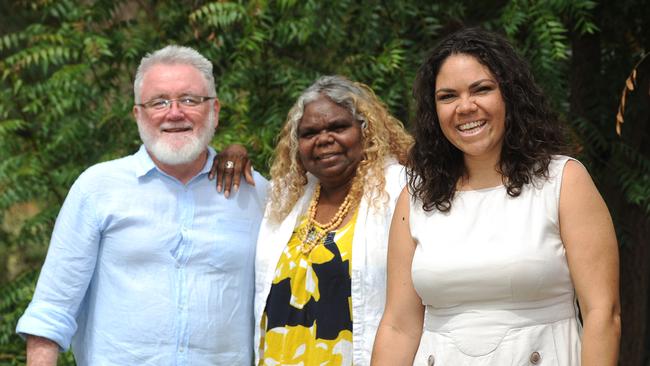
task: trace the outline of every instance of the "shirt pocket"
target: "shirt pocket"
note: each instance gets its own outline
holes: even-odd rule
[[[218,218],[215,223],[214,231],[215,239],[211,246],[208,256],[208,262],[216,269],[222,271],[230,271],[244,268],[248,266],[252,267],[252,263],[255,245],[254,238],[252,234],[252,223],[250,219],[236,218]]]

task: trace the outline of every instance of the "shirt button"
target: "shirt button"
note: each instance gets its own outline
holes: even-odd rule
[[[430,355],[428,358],[428,362],[427,360],[428,366],[434,366],[435,362],[435,359],[433,355]]]
[[[183,348],[185,347],[181,346],[179,348],[179,352],[182,353],[183,353],[185,349]]]
[[[538,364],[541,360],[541,356],[539,352],[536,351],[532,353],[530,357],[530,362],[534,365]]]

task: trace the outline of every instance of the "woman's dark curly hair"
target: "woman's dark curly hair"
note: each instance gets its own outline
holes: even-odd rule
[[[414,126],[415,143],[409,154],[408,184],[413,197],[422,201],[424,211],[431,211],[435,208],[444,212],[449,211],[456,191],[456,183],[466,172],[462,152],[448,141],[442,132],[436,110],[435,100],[436,78],[443,62],[451,55],[463,54],[472,56],[489,69],[498,83],[506,107],[505,134],[499,166],[508,195],[515,197],[521,193],[523,185],[532,183],[534,178],[547,177],[549,164],[554,154],[566,153],[567,149],[562,128],[556,115],[552,110],[541,90],[534,81],[528,64],[502,36],[477,28],[466,28],[447,36],[434,48],[418,71],[413,91],[416,102],[416,115]]]

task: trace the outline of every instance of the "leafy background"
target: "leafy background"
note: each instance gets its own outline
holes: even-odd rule
[[[411,0],[302,0],[252,1],[54,0],[0,0],[0,81],[0,269],[0,365],[24,364],[24,344],[14,333],[15,323],[30,300],[56,215],[70,185],[83,170],[94,163],[133,153],[140,143],[131,114],[133,73],[143,54],[171,43],[192,46],[213,61],[223,110],[214,146],[218,149],[234,141],[248,146],[257,169],[266,172],[277,134],[290,105],[304,88],[321,74],[342,74],[369,84],[407,126],[413,114],[411,87],[416,71],[425,54],[441,37],[463,26],[476,25],[505,33],[532,65],[534,73],[572,133],[580,159],[588,167],[612,211],[621,247],[621,287],[623,314],[621,365],[650,365],[649,291],[650,281],[649,219],[650,213],[649,62],[638,64],[650,47],[650,8],[638,0],[620,0],[615,3],[580,0],[423,1]],[[621,137],[615,133],[616,114],[623,89],[628,90]],[[60,358],[60,365],[74,365],[70,354]],[[636,66],[634,78],[624,83]]]

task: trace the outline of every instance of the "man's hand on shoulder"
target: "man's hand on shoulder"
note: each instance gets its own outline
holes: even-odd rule
[[[56,366],[59,350],[58,344],[46,338],[31,335],[27,335],[27,366]]]

